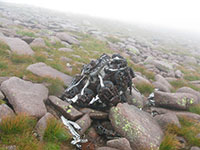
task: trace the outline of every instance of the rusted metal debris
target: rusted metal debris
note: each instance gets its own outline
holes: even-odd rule
[[[76,107],[85,107],[92,108],[98,110],[104,111],[108,111],[110,107],[115,106],[119,103],[126,102],[126,97],[125,93],[129,87],[129,89],[131,95],[132,84],[132,80],[135,76],[133,70],[129,67],[127,62],[125,58],[118,54],[115,54],[111,57],[104,53],[98,60],[92,61],[88,64],[83,66],[82,70],[80,75],[75,76],[69,87],[65,91],[62,97],[63,100],[67,102]],[[76,145],[79,149],[81,147],[81,143],[85,143],[87,141],[81,139],[80,135],[76,132],[77,128],[73,124],[73,123],[63,117],[61,119],[70,131],[74,137],[72,144]],[[116,133],[105,128],[97,121],[95,127],[97,131],[100,135],[106,135],[106,137],[113,136],[118,136]]]

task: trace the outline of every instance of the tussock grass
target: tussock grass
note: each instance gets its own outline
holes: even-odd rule
[[[48,144],[47,142],[44,148],[44,150],[60,150],[60,145],[59,145],[55,143],[48,142]]]
[[[33,57],[28,55],[18,55],[14,53],[13,53],[10,58],[11,61],[16,64],[26,63],[30,64],[33,63]]]
[[[172,81],[169,83],[174,87],[174,91],[175,91],[180,88],[183,87],[189,87],[197,91],[200,91],[200,88],[194,85],[195,84],[188,83],[188,81],[182,79],[178,79],[180,80]]]
[[[120,42],[120,39],[117,38],[112,36],[108,36],[110,37],[107,37],[108,41],[113,42],[111,43],[116,43]]]
[[[1,41],[0,42],[0,56],[4,57],[2,56],[6,57],[4,56],[8,57],[9,55],[8,51],[6,50],[10,50],[9,46],[5,43]]]
[[[36,124],[36,120],[33,118],[24,114],[20,114],[15,116],[10,116],[2,119],[2,121],[0,123],[0,129],[2,134],[20,134],[24,132],[22,131],[28,131],[32,129],[35,125]]]
[[[189,109],[190,112],[195,113],[200,115],[200,104],[195,104],[197,105],[190,106]]]
[[[0,69],[7,69],[8,67],[8,65],[4,62],[0,62]]]
[[[147,96],[154,91],[154,86],[151,84],[144,82],[140,82],[142,83],[136,83],[135,86],[140,92],[141,93],[145,95],[146,96]]]
[[[47,122],[47,126],[45,130],[43,139],[46,141],[53,142],[61,142],[69,140],[71,137],[69,133],[61,122],[53,118],[49,119]]]
[[[134,71],[139,72],[147,78],[147,79],[152,80],[154,81],[155,79],[155,73],[152,72],[147,70],[144,66],[138,65],[133,63],[129,61],[128,62],[129,66],[132,67]]]
[[[2,104],[6,104],[4,103],[6,102],[0,99],[0,105]]]
[[[179,119],[181,126],[181,128],[180,128],[173,124],[169,125],[168,126],[166,132],[167,132],[166,135],[169,134],[175,135],[176,136],[180,136],[184,137],[184,138],[186,141],[188,146],[198,146],[199,148],[200,144],[200,139],[197,137],[196,137],[199,132],[200,134],[200,122],[196,120],[193,120],[189,118],[185,117],[180,117]],[[167,144],[164,142],[166,142],[164,138],[162,145],[163,144]]]
[[[16,32],[18,35],[32,37],[36,37],[34,33],[35,32],[23,30],[17,30]]]
[[[164,138],[160,146],[160,149],[158,150],[176,150],[181,148],[181,144],[179,142],[176,138],[176,135],[170,133],[166,133]]]

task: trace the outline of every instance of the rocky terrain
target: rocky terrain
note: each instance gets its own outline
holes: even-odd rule
[[[117,22],[70,14],[66,14],[49,10],[27,6],[10,4],[0,2],[0,150],[35,150],[39,149],[50,150],[64,150],[77,149],[69,143],[72,137],[68,131],[64,127],[60,120],[61,115],[79,124],[82,128],[80,134],[91,142],[87,145],[82,145],[82,149],[111,150],[174,150],[178,149],[185,150],[200,150],[200,50],[200,42],[197,36],[168,31],[164,32],[151,27],[147,28]],[[134,71],[136,76],[133,80],[133,84],[132,95],[127,98],[128,103],[120,103],[106,112],[97,111],[87,108],[79,109],[60,99],[65,88],[69,86],[73,77],[80,72],[83,65],[88,64],[91,60],[99,58],[104,53],[110,55],[118,53],[127,59],[129,65]],[[120,138],[110,140],[98,134],[93,125],[95,119],[105,120],[105,125],[115,130],[120,136]],[[154,100],[151,106],[148,105],[148,96],[154,91]]]

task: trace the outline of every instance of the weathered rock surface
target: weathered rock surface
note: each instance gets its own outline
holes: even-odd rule
[[[136,89],[132,88],[132,91],[130,96],[130,91],[129,90],[126,92],[127,100],[128,103],[134,105],[139,108],[143,108],[144,104],[144,101],[142,96],[140,92],[135,90]]]
[[[173,88],[169,82],[162,76],[158,74],[155,76],[156,81],[162,84],[167,87],[168,87],[169,90],[173,89]]]
[[[86,114],[85,115],[76,121],[76,122],[81,128],[81,130],[77,132],[81,133],[79,134],[82,135],[83,135],[87,129],[91,126],[92,121],[89,116],[90,115]]]
[[[44,133],[47,126],[48,120],[56,117],[53,116],[53,115],[47,112],[37,123],[35,128],[40,140],[44,139],[43,138]]]
[[[11,77],[0,77],[0,85],[5,81],[9,79]]]
[[[129,141],[125,138],[117,138],[119,139],[115,139],[113,140],[107,141],[107,146],[114,148],[116,148],[122,150],[132,150],[130,146],[130,145]]]
[[[83,114],[74,108],[73,106],[66,102],[54,96],[49,96],[49,100],[52,105],[60,112],[62,113],[62,115],[68,119],[73,120],[75,120],[82,116]]]
[[[74,50],[70,48],[59,48],[58,51],[69,52],[73,52]]]
[[[180,93],[187,93],[192,94],[198,97],[198,103],[200,103],[200,93],[189,87],[183,87],[179,89],[175,92]]]
[[[13,111],[10,107],[5,104],[1,104],[0,107],[0,119],[4,118],[2,117],[10,116],[14,116],[14,112]]]
[[[33,55],[34,53],[34,52],[26,42],[18,38],[2,37],[0,37],[0,40],[4,42],[9,46],[11,51],[16,53],[20,55]]]
[[[108,147],[101,147],[97,148],[97,150],[119,150],[119,149]]]
[[[158,106],[169,108],[183,110],[187,110],[189,107],[190,106],[198,103],[198,98],[194,95],[187,93],[169,93],[158,91],[157,91],[153,94],[155,95],[154,100],[155,100],[155,104]]]
[[[181,127],[181,125],[177,117],[174,113],[167,113],[165,114],[157,115],[154,117],[155,119],[163,130],[165,130],[168,125],[173,124],[179,127]]]
[[[170,92],[170,90],[167,86],[160,82],[157,81],[152,83],[156,89],[158,89],[160,91],[166,92]]]
[[[175,73],[175,77],[178,78],[182,78],[183,77],[183,73],[179,70],[176,70]]]
[[[108,113],[100,111],[95,110],[90,108],[84,108],[80,109],[80,113],[81,112],[85,114],[89,114],[90,118],[95,119],[107,119],[108,117]]]
[[[156,121],[148,114],[138,109],[138,108],[133,105],[129,105],[126,103],[122,104],[120,103],[115,107],[111,108],[110,114],[109,117],[114,128],[114,129],[124,137],[129,140],[130,143],[132,148],[136,150],[144,150],[159,149],[160,144],[162,140],[163,134],[163,133]]]
[[[48,77],[56,79],[57,78],[64,82],[66,84],[64,85],[69,85],[71,83],[72,77],[61,72],[49,66],[48,66],[44,63],[40,62],[40,63],[33,64],[28,66],[27,69],[28,70],[32,72],[32,73],[42,77]]]
[[[194,146],[193,147],[192,146],[190,150],[200,150],[200,147]]]
[[[79,45],[80,43],[77,39],[70,35],[64,32],[59,32],[61,33],[57,33],[56,36],[61,40],[66,42],[70,44],[74,44]]]
[[[0,91],[0,98],[2,101],[5,97],[4,94]]]
[[[16,77],[13,77],[5,81],[1,84],[1,89],[7,98],[9,102],[13,107],[16,113],[26,113],[29,115],[34,116],[39,118],[43,116],[47,111],[44,102],[44,100],[46,100],[48,96],[48,90],[44,85],[40,84],[33,84],[33,83],[29,81],[25,81],[21,79]]]
[[[41,38],[37,38],[33,40],[30,44],[30,46],[35,47],[46,47],[46,45],[43,39]]]

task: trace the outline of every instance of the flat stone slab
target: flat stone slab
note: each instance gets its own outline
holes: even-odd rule
[[[57,37],[61,40],[66,42],[70,44],[74,44],[79,45],[80,43],[76,38],[64,32],[59,32],[61,33],[57,33],[56,36]]]
[[[36,84],[29,81],[25,81],[17,77],[13,77],[5,81],[1,84],[1,90],[5,95],[9,102],[13,107],[16,113],[25,113],[32,116],[39,118],[46,114],[47,111],[45,106],[44,101],[45,100],[48,98],[48,90],[44,85],[40,84]]]
[[[65,117],[70,120],[75,120],[79,118],[84,114],[82,113],[77,110],[71,105],[68,103],[64,101],[63,101],[57,97],[55,96],[49,96],[49,100],[52,105]]]
[[[92,121],[89,116],[90,115],[86,114],[78,120],[75,122],[81,127],[81,131],[80,129],[79,134],[83,135],[86,131],[91,125]]]
[[[11,51],[17,53],[19,55],[34,55],[34,52],[28,44],[24,41],[18,38],[2,37],[0,37],[0,40],[4,42],[9,46]]]
[[[28,71],[32,72],[32,73],[42,77],[49,77],[55,79],[57,78],[64,82],[64,84],[68,86],[71,82],[72,81],[72,77],[61,72],[45,64],[46,63],[38,62],[40,63],[36,63],[28,66],[27,69]]]

